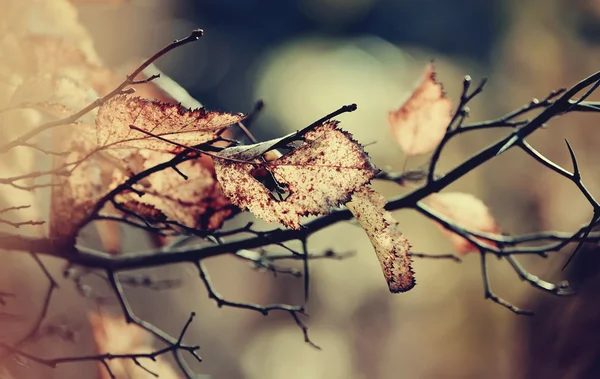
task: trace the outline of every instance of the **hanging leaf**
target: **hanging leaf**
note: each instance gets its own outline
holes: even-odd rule
[[[120,95],[113,98],[100,107],[96,120],[97,142],[99,146],[105,146],[114,145],[119,148],[140,148],[170,152],[182,150],[171,143],[161,140],[155,136],[166,138],[173,142],[187,146],[192,146],[213,140],[226,127],[244,119],[244,115],[236,115],[211,111],[207,111],[203,108],[195,110],[190,110],[175,104],[124,95]],[[153,136],[132,129],[131,125],[152,134]]]
[[[446,192],[448,193],[432,194],[426,199],[426,203],[433,209],[453,222],[460,227],[473,231],[489,233],[500,233],[500,229],[488,208],[482,201],[473,195],[459,192]],[[477,251],[476,247],[466,239],[440,225],[446,235],[459,253],[465,254],[471,252]],[[478,239],[486,244],[491,244],[488,240]]]
[[[216,173],[226,195],[232,202],[241,208],[247,208],[256,216],[268,222],[280,222],[288,227],[296,229],[300,227],[299,216],[325,214],[335,207],[348,201],[352,193],[367,183],[375,176],[376,170],[361,146],[353,140],[350,134],[337,128],[338,122],[332,121],[319,126],[306,133],[301,145],[282,157],[269,162],[265,162],[257,158],[282,139],[249,146],[225,148],[215,160]],[[286,192],[284,196],[278,197],[272,193],[273,188],[267,188],[260,178],[270,179],[274,187]]]
[[[391,293],[405,292],[413,288],[416,283],[411,265],[412,261],[408,254],[411,247],[409,242],[400,231],[398,223],[384,207],[386,203],[384,198],[377,192],[366,186],[353,194],[351,201],[346,204],[349,209],[367,234],[373,246],[383,272],[384,277]]]
[[[445,95],[442,85],[436,81],[434,66],[432,62],[426,68],[424,77],[418,87],[400,108],[389,113],[388,120],[396,143],[404,150],[405,154],[410,156],[428,153],[435,149],[442,140],[446,132],[447,127],[451,120],[452,105],[450,101]]]

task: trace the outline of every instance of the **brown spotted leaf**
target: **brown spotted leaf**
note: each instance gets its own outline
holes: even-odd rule
[[[482,201],[473,195],[459,192],[446,192],[448,193],[432,194],[426,199],[426,203],[434,210],[445,217],[458,226],[465,229],[477,232],[492,233],[500,234],[500,229],[488,208]],[[459,253],[465,254],[471,252],[477,251],[476,247],[466,239],[440,225],[446,235]],[[486,240],[478,239],[484,243],[491,244]]]
[[[222,158],[214,158],[217,176],[225,194],[235,204],[241,208],[247,208],[256,216],[268,222],[279,222],[291,228],[298,229],[300,225],[299,216],[325,214],[335,207],[348,201],[352,193],[360,188],[374,177],[376,170],[372,165],[362,147],[352,139],[350,134],[337,128],[338,123],[333,121],[319,126],[304,135],[304,141],[300,146],[278,159],[266,162],[254,158],[264,153],[280,139],[256,145],[226,148],[219,154]],[[274,179],[280,187],[284,187],[288,193],[286,199],[278,198],[258,179]]]
[[[177,165],[177,170],[186,175],[187,179],[170,167],[152,174],[132,187],[144,194],[140,197],[137,193],[125,192],[117,197],[116,201],[127,210],[143,217],[149,222],[154,223],[169,220],[183,225],[201,230],[212,230],[220,228],[224,221],[239,211],[224,195],[218,182],[210,159],[197,159],[184,162]],[[143,159],[139,162],[136,172],[148,169],[171,159],[173,155],[153,151],[143,150],[135,153]],[[126,179],[121,176],[120,183]]]
[[[410,244],[400,231],[398,223],[389,212],[384,209],[385,199],[377,192],[366,186],[353,194],[351,201],[346,204],[349,209],[367,234],[374,248],[390,291],[391,293],[405,292],[413,288],[415,284],[414,274],[411,265],[412,261],[409,255]]]
[[[430,63],[427,67],[423,78],[418,87],[400,108],[389,113],[388,120],[395,140],[408,156],[430,153],[441,142],[451,119],[452,104],[445,94],[441,84],[436,81],[433,63]]]
[[[154,136],[158,136],[182,145],[191,146],[210,141],[216,138],[218,133],[228,126],[242,120],[245,116],[209,111],[204,109],[190,110],[177,104],[145,99],[126,95],[120,95],[113,98],[100,107],[96,120],[97,143],[101,146],[113,145],[119,148],[140,148],[171,152],[179,149],[174,144],[160,140]],[[131,128],[131,125],[152,134],[152,136]]]

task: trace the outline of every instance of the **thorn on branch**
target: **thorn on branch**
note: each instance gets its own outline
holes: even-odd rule
[[[600,221],[600,212],[597,210],[595,210],[590,222],[584,230],[583,236],[579,241],[577,245],[563,266],[561,270],[562,272],[568,266],[575,256],[578,253],[597,222]]]
[[[591,88],[578,100],[574,103],[570,105],[570,107],[565,111],[568,112],[572,110],[577,106],[587,99],[600,85],[600,80],[597,80]]]
[[[581,179],[581,175],[578,166],[577,160],[574,152],[570,144],[566,138],[565,140],[566,144],[568,148],[573,168],[573,180],[576,181],[580,181]]]
[[[307,238],[301,239],[303,253],[303,257],[302,262],[303,260],[304,282],[304,299],[305,303],[308,301],[309,297],[310,284],[309,263],[309,254],[307,244]]]

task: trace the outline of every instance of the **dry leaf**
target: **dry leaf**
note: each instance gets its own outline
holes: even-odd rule
[[[77,227],[90,216],[98,200],[131,176],[173,159],[172,154],[142,149],[127,149],[122,152],[125,159],[116,160],[110,151],[95,145],[90,126],[78,125],[78,134],[72,134],[66,145],[61,145],[60,151],[70,151],[68,157],[55,157],[55,167],[61,167],[67,164],[72,164],[69,169],[53,176],[50,229],[50,237],[57,239],[57,243],[71,244],[78,233]],[[125,215],[133,213],[142,217],[149,223],[158,223],[171,221],[183,226],[200,230],[214,230],[220,228],[224,221],[240,211],[222,192],[212,165],[212,159],[202,158],[183,162],[177,165],[177,170],[169,168],[156,172],[134,184],[133,188],[144,196],[126,189],[115,197],[115,201],[125,210]],[[109,212],[113,209],[108,202],[101,211]],[[186,175],[187,179],[180,174]]]
[[[427,66],[423,80],[419,86],[398,110],[389,112],[388,119],[395,141],[404,151],[407,156],[430,153],[441,141],[451,120],[452,106],[450,100],[446,97],[441,84],[436,81],[433,62]]]
[[[432,194],[426,199],[426,203],[433,209],[459,226],[466,229],[479,232],[492,233],[500,233],[500,229],[486,205],[478,198],[470,194],[458,192],[446,192],[448,193]],[[464,254],[478,250],[475,246],[463,237],[442,227],[444,232],[455,247],[458,252]],[[478,239],[484,243],[491,244],[486,240]]]
[[[152,346],[150,335],[135,324],[127,324],[122,317],[112,316],[103,316],[93,313],[89,317],[97,354],[138,354],[151,353],[158,350]],[[108,362],[113,373],[117,378],[142,379],[150,376],[147,371],[140,367],[131,359],[113,359]],[[172,379],[181,377],[174,369],[162,356],[158,356],[155,362],[149,359],[139,358],[139,364],[158,375],[162,379]],[[98,363],[99,378],[106,379],[112,378],[102,363]]]
[[[224,195],[218,182],[210,159],[198,159],[180,163],[177,168],[180,172],[187,176],[187,180],[172,168],[156,172],[133,187],[145,194],[141,197],[136,194],[129,192],[118,196],[116,200],[127,208],[144,217],[150,222],[158,222],[168,220],[175,221],[188,227],[193,227],[200,230],[214,230],[220,228],[224,221],[239,211]],[[147,169],[167,161],[173,157],[169,154],[146,150],[134,153],[144,159],[140,164],[139,171]]]
[[[12,141],[47,121],[62,117],[67,109],[75,110],[98,97],[86,81],[80,80],[82,76],[70,75],[77,71],[82,57],[88,62],[99,65],[100,61],[93,48],[93,42],[89,34],[77,19],[77,12],[73,5],[64,0],[4,0],[0,14],[0,27],[2,31],[0,38],[0,106],[3,110],[0,116],[3,142]],[[50,178],[41,174],[39,178],[27,178],[14,183],[24,189],[7,186],[3,187],[3,197],[6,201],[6,206],[27,204],[31,207],[11,215],[11,221],[47,220],[51,189],[45,188],[28,191],[29,186],[48,185]],[[2,176],[7,178],[30,175],[51,169],[50,157],[32,148],[17,147],[4,154]],[[64,210],[55,213],[54,220],[58,222],[53,229],[56,234],[63,235],[61,226],[66,226],[64,236],[74,227],[68,224],[72,202],[64,201]],[[26,141],[41,149],[52,150],[50,130]],[[66,51],[57,51],[45,45],[51,40],[60,40],[73,46],[73,51],[80,51],[79,56],[62,54]],[[21,229],[20,234],[43,234],[45,228],[27,228]],[[29,109],[10,109],[25,104]],[[65,191],[71,192],[79,189],[68,187]],[[79,215],[77,206],[73,215]],[[66,64],[73,57],[73,63]],[[59,203],[67,198],[63,196]]]
[[[78,225],[88,217],[90,212],[98,198],[110,190],[107,186],[106,165],[97,154],[91,154],[95,147],[90,140],[90,136],[93,130],[91,126],[77,125],[78,133],[73,135],[64,145],[60,144],[61,150],[71,152],[65,157],[54,157],[54,169],[62,167],[67,164],[74,164],[52,176],[52,186],[50,221],[50,237],[56,239],[57,244],[72,244],[78,233]]]
[[[192,146],[215,139],[218,133],[228,126],[242,120],[245,116],[209,111],[204,109],[190,110],[175,104],[124,95],[115,97],[100,107],[96,120],[97,142],[99,146],[118,145],[119,148],[141,148],[169,152],[182,150],[172,144],[130,128],[132,125],[152,134],[186,146]]]
[[[273,146],[273,141],[250,146],[235,147],[224,149],[219,155],[225,158],[215,158],[216,173],[226,195],[232,202],[241,208],[247,208],[256,216],[268,222],[280,222],[289,227],[296,229],[300,228],[299,216],[325,214],[335,207],[348,201],[352,193],[371,180],[376,172],[363,149],[348,133],[337,129],[338,122],[328,122],[305,134],[303,144],[280,158],[270,162],[263,162],[256,159],[257,155],[266,152],[265,146]],[[268,180],[272,176],[280,186],[284,186],[290,194],[284,199],[277,199],[267,187],[254,176],[264,175]],[[261,164],[241,163],[230,159],[254,162]]]
[[[374,248],[390,291],[391,293],[405,292],[413,288],[415,284],[414,274],[411,266],[412,260],[408,254],[411,247],[410,243],[403,235],[399,229],[399,224],[384,207],[386,203],[384,198],[377,192],[366,186],[353,194],[351,201],[346,204],[349,209],[367,234]]]

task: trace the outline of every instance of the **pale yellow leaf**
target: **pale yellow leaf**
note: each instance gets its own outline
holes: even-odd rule
[[[115,97],[100,107],[96,120],[97,142],[99,146],[116,145],[120,148],[141,148],[168,152],[182,149],[170,143],[163,141],[153,136],[162,137],[186,146],[192,146],[215,139],[218,133],[228,126],[242,120],[244,116],[240,114],[221,113],[212,111],[207,111],[203,108],[195,110],[190,110],[175,104],[125,95]],[[132,125],[154,135],[152,136],[131,128]]]
[[[491,233],[500,233],[500,229],[488,208],[483,202],[472,194],[457,192],[446,192],[448,193],[432,194],[426,199],[426,203],[434,210],[452,221],[458,226],[465,229],[478,232]],[[463,237],[442,227],[444,232],[459,253],[465,254],[471,252],[477,251],[476,247]],[[479,239],[484,243],[491,244],[489,241]]]
[[[445,95],[441,84],[436,81],[433,63],[430,63],[427,67],[423,78],[418,87],[400,108],[388,113],[388,121],[396,142],[404,151],[406,155],[417,155],[431,152],[441,141],[451,120],[452,103]]]

